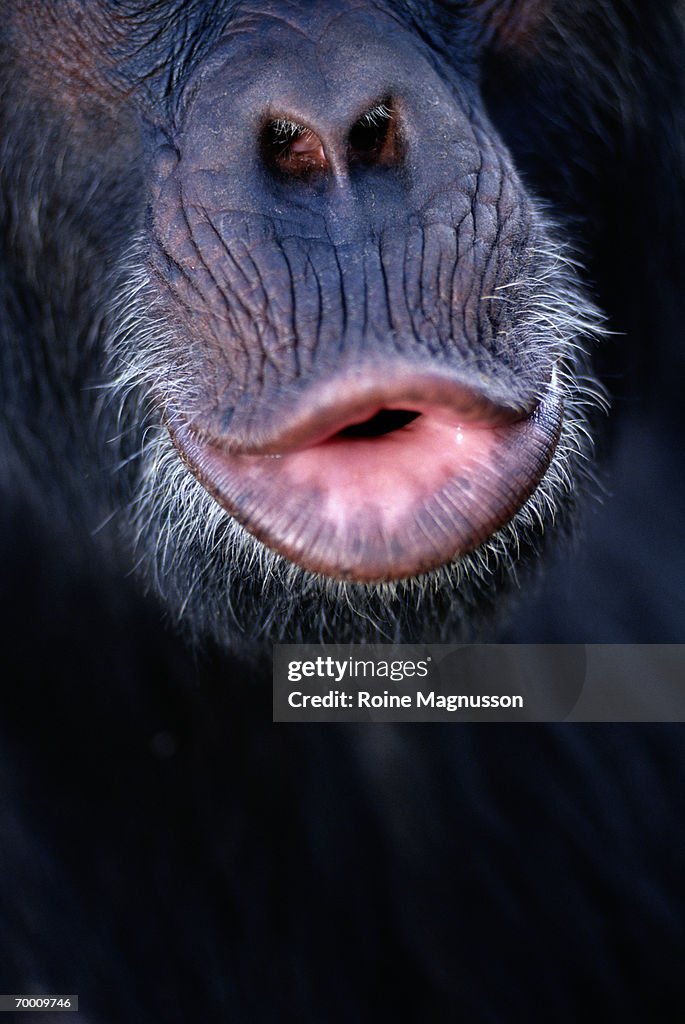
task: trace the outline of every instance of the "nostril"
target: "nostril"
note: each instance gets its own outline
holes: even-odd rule
[[[331,166],[322,138],[308,125],[287,117],[275,117],[263,125],[261,136],[261,151],[264,162],[270,171],[280,177],[300,179],[307,179],[327,174]],[[352,125],[347,136],[347,163],[351,168],[356,165],[389,167],[398,164],[402,157],[402,144],[396,111],[391,98],[387,97],[368,108]],[[337,146],[336,142],[329,139],[329,145]]]
[[[420,413],[411,410],[395,409],[382,409],[375,415],[360,423],[353,424],[340,430],[336,436],[347,438],[368,438],[379,437],[400,430],[418,417]]]
[[[349,160],[351,164],[355,162],[385,166],[395,164],[400,158],[400,142],[397,121],[391,98],[386,98],[367,110],[353,125],[348,136]]]
[[[323,144],[315,132],[307,126],[285,118],[276,118],[264,126],[262,137],[262,151],[265,162],[270,169],[282,175],[300,178],[306,178],[323,173],[328,169],[328,163]]]

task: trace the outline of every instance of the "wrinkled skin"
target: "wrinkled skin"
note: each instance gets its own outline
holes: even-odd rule
[[[520,4],[506,14],[477,4],[463,10],[333,0],[323,3],[187,5],[172,19],[142,5],[18,5],[9,18],[15,103],[49,127],[50,172],[36,179],[27,152],[8,143],[4,171],[22,183],[35,222],[7,210],[26,273],[58,276],[46,315],[69,369],[56,377],[69,396],[105,378],[111,397],[98,396],[98,459],[105,469],[116,439],[124,471],[102,483],[100,516],[115,517],[123,559],[137,562],[177,617],[193,630],[235,644],[240,636],[467,637],[476,635],[494,609],[504,618],[504,593],[573,509],[591,456],[589,410],[602,404],[600,388],[588,377],[585,353],[599,322],[556,227],[522,178],[486,107],[478,64],[491,51],[522,60],[544,30],[545,3]],[[65,232],[54,238],[45,215],[60,202]],[[76,463],[83,459],[81,437],[66,441]],[[79,250],[61,251],[72,230],[78,230]],[[48,52],[58,81],[34,58]],[[172,67],[172,46],[186,40]]]
[[[3,378],[7,404],[27,410],[9,429],[38,436],[65,468],[54,498],[79,537],[92,532],[118,572],[136,565],[183,626],[232,646],[261,636],[452,639],[489,634],[507,621],[507,591],[523,586],[527,568],[574,520],[591,470],[601,392],[586,359],[599,321],[582,278],[599,282],[602,304],[610,306],[619,291],[629,318],[609,326],[640,332],[640,315],[629,312],[644,280],[673,272],[653,253],[639,280],[620,244],[611,264],[600,262],[614,223],[627,224],[613,198],[654,224],[644,192],[623,176],[643,122],[638,103],[665,101],[630,51],[633,15],[606,7],[596,46],[564,65],[558,50],[596,16],[581,4],[568,12],[544,2],[467,5],[353,2],[179,5],[74,3],[16,4],[7,9],[3,154],[5,256]],[[52,486],[51,474],[24,457],[22,436],[9,442],[6,461],[38,491]],[[653,352],[653,336],[668,329],[669,308],[658,302],[645,329]],[[615,72],[595,73],[607,34],[616,36]],[[674,32],[665,13],[651,28],[655,41]],[[585,152],[573,143],[572,125],[584,125]],[[607,181],[587,173],[588,166],[606,167]],[[612,101],[626,79],[635,91]]]
[[[582,1021],[633,1022],[680,1020],[683,1003],[684,890],[682,726],[273,726],[269,685],[233,653],[191,647],[164,620],[156,596],[196,633],[235,647],[242,632],[299,635],[503,635],[509,585],[521,582],[514,640],[683,642],[685,487],[682,461],[685,295],[685,76],[682,5],[670,0],[517,0],[237,4],[192,0],[0,0],[0,623],[0,983],[3,992],[78,992],[88,1024],[288,1021],[373,1024],[390,1019],[438,1022]],[[255,537],[280,523],[259,523],[199,461],[243,459],[261,485],[297,437],[312,460],[361,442],[372,515],[380,519],[377,444],[407,443],[393,487],[412,474],[412,422],[374,437],[368,418],[378,403],[388,406],[383,429],[419,405],[430,435],[477,411],[495,498],[485,510],[481,477],[460,473],[481,496],[474,549],[453,513],[432,516],[454,551],[436,568],[430,550],[435,534],[409,490],[403,508],[426,529],[392,533],[399,555],[432,565],[418,576],[375,583],[319,573]],[[583,431],[598,374],[612,391],[607,486],[573,554],[560,540],[579,510],[592,445]],[[564,416],[507,504],[500,489],[537,433],[555,368]],[[587,374],[589,294],[609,319]],[[545,588],[537,602],[524,569],[545,545]],[[278,508],[289,503],[296,463],[273,481]],[[463,510],[468,489],[448,479],[448,491]],[[321,486],[332,486],[324,461],[314,461]],[[559,264],[569,244],[580,265]],[[378,556],[368,533],[361,554]]]
[[[142,238],[135,304],[123,349],[129,367],[123,376],[146,394],[152,391],[184,459],[212,496],[280,557],[260,558],[286,598],[275,603],[285,609],[301,591],[318,604],[332,589],[339,607],[352,606],[352,635],[377,622],[392,636],[411,605],[436,589],[426,570],[447,590],[452,634],[472,630],[482,588],[489,599],[516,558],[535,543],[550,515],[574,487],[586,418],[579,399],[591,391],[577,384],[579,353],[593,314],[574,287],[545,226],[488,117],[471,74],[458,73],[415,37],[410,20],[381,5],[292,5],[285,18],[238,4],[216,46],[185,83],[171,131],[153,142],[151,238]],[[255,544],[195,488],[183,511],[175,497],[183,487],[175,457],[164,459],[165,437],[146,454],[150,502],[143,505],[147,549],[160,549],[159,524],[169,523],[162,587],[184,605],[190,581],[183,569],[184,547],[197,545],[198,523],[209,524],[200,560],[208,569],[198,602],[225,626],[225,596],[236,576],[243,582]],[[309,445],[372,417],[379,406],[448,417],[447,428],[418,440],[393,478],[383,479],[402,444],[349,442],[313,457]],[[418,466],[450,443],[449,414],[455,424],[470,420],[513,423],[490,454],[480,439],[496,430],[475,429],[475,449],[460,476],[441,466],[419,478]],[[264,125],[285,117],[309,130],[303,141],[321,164],[306,163],[264,138]],[[358,152],[353,144],[365,114],[381,101],[390,118]],[[461,25],[465,60],[477,45],[467,22]],[[496,527],[507,527],[539,484],[539,492],[504,535]],[[558,389],[536,419],[555,372]],[[138,339],[160,333],[152,354]],[[294,620],[316,630],[295,604]],[[290,563],[325,577],[291,572]]]
[[[527,447],[519,437],[505,438],[512,449],[526,449],[500,470],[479,450],[468,490],[487,476],[491,493],[468,494],[457,479],[442,510],[402,494],[399,479],[383,484],[377,477],[386,460],[402,457],[403,445],[348,443],[316,456],[311,444],[372,417],[378,406],[422,411],[429,424],[433,406],[457,422],[523,420],[545,393],[558,360],[565,356],[564,279],[555,266],[549,239],[468,78],[431,67],[431,54],[383,10],[324,4],[292,10],[292,23],[237,8],[222,42],[188,83],[170,148],[164,146],[155,166],[150,282],[142,291],[170,329],[163,378],[137,350],[129,355],[145,380],[158,389],[171,432],[202,482],[259,537],[297,564],[330,577],[372,583],[417,576],[471,550],[513,515],[539,480],[537,461],[548,462],[547,435],[559,432],[561,397],[551,396],[540,430]],[[262,122],[284,115],[315,130],[323,166],[297,163],[296,138],[289,157],[259,138]],[[389,120],[375,127],[378,145],[355,151],[355,132],[384,97]],[[229,456],[298,455],[304,445],[313,468],[252,461],[246,469]],[[354,510],[334,496],[346,461],[353,462]],[[384,487],[399,519],[396,526],[371,506],[374,487]],[[428,459],[450,440],[439,436],[415,443],[419,458]],[[557,289],[559,309],[556,325],[549,292]],[[520,497],[511,481],[517,472],[524,478]],[[335,506],[327,516],[316,509],[326,501]],[[412,452],[406,471],[417,473]],[[422,484],[430,495],[430,475]]]

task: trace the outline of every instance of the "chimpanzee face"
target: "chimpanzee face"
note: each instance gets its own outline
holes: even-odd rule
[[[449,630],[452,636],[469,635],[571,503],[588,453],[588,406],[597,404],[597,389],[587,372],[586,348],[598,321],[552,219],[522,178],[505,139],[490,118],[481,86],[484,55],[497,51],[532,60],[546,4],[416,3],[384,0],[265,1],[232,3],[64,5],[18,5],[13,31],[34,32],[25,50],[50,50],[59,66],[58,86],[50,98],[40,69],[27,71],[31,92],[56,108],[85,153],[111,133],[113,154],[122,154],[116,192],[128,214],[112,233],[124,236],[107,272],[117,291],[108,313],[109,378],[123,409],[127,509],[133,509],[135,546],[146,572],[176,610],[224,638],[238,622],[249,630],[309,634],[349,629],[357,636]]]

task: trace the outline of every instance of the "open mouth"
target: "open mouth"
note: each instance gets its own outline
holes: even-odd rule
[[[236,444],[218,436],[208,438],[181,417],[169,417],[169,431],[186,464],[217,501],[265,545],[305,569],[334,579],[368,583],[397,580],[431,571],[473,550],[512,518],[539,484],[552,458],[560,430],[562,405],[553,376],[544,399],[527,412],[513,411],[458,382],[404,377],[383,382],[336,381],[317,388],[265,436]]]

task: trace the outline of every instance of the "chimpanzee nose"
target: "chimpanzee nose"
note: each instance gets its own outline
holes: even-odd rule
[[[305,179],[333,171],[352,170],[356,167],[394,166],[400,163],[402,158],[401,132],[397,108],[391,97],[384,97],[371,103],[342,130],[337,124],[311,124],[305,119],[299,120],[296,115],[285,115],[269,119],[262,129],[261,150],[264,162],[271,171],[282,177]]]

